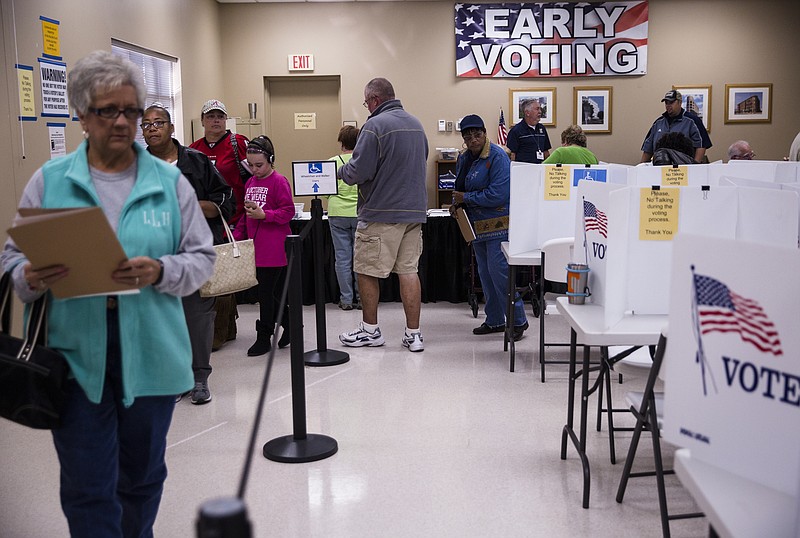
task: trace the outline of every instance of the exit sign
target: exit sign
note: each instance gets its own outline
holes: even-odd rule
[[[288,56],[288,71],[314,71],[314,56],[309,54],[293,54]]]

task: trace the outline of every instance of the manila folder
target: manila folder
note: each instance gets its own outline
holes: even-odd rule
[[[463,207],[458,207],[454,214],[455,217],[462,235],[467,243],[471,243],[476,237],[474,230]]]
[[[67,298],[88,295],[128,293],[139,291],[131,286],[115,282],[111,275],[127,257],[100,207],[85,208],[44,209],[40,208],[19,208],[20,217],[7,232],[31,263],[33,268],[42,268],[53,265],[63,265],[69,269],[69,275],[53,283],[50,288],[56,298]]]

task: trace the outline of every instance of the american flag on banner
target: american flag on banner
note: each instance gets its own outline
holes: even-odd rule
[[[733,332],[738,333],[742,341],[750,343],[762,352],[778,356],[783,355],[777,329],[757,301],[738,295],[721,282],[711,277],[694,274],[694,280],[698,326],[700,334],[715,332]]]
[[[584,210],[584,221],[585,231],[596,230],[599,232],[602,237],[607,238],[607,218],[605,213],[597,209],[593,203],[583,200]]]
[[[456,3],[454,20],[456,59],[456,76],[461,77],[544,77],[614,75],[642,75],[647,73],[648,25],[649,17],[648,0],[622,2],[597,2]]]
[[[500,110],[500,114],[498,128],[498,144],[502,146],[506,145],[507,139],[507,133],[503,110],[502,111],[502,107]]]

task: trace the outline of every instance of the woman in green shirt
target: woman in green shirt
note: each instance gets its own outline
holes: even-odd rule
[[[543,161],[543,164],[598,164],[598,160],[594,154],[586,148],[586,136],[580,126],[575,125],[571,125],[561,133],[562,146],[553,151],[549,157]]]
[[[354,240],[357,222],[357,209],[358,189],[356,185],[351,186],[338,178],[338,195],[330,196],[328,200],[328,218],[335,257],[335,269],[340,292],[339,307],[343,310],[352,310],[358,307],[358,302],[356,298],[357,286],[352,269],[353,265]],[[345,164],[352,156],[358,134],[358,129],[352,126],[344,126],[339,130],[338,140],[341,145],[342,153],[330,159],[336,161],[337,169]]]

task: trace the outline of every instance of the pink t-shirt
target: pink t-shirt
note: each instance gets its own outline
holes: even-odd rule
[[[287,261],[284,244],[286,238],[291,232],[289,224],[294,215],[295,211],[289,182],[285,176],[274,171],[266,178],[251,177],[246,183],[244,200],[256,202],[264,211],[265,219],[252,219],[244,215],[239,221],[233,233],[236,240],[254,239],[256,267],[278,267],[287,265]]]

